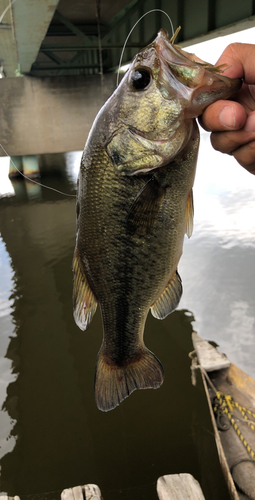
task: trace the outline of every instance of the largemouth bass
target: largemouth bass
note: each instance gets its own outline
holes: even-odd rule
[[[190,237],[192,232],[193,218],[192,188],[194,180],[199,142],[199,133],[195,118],[200,115],[208,105],[221,98],[226,99],[241,86],[241,80],[232,80],[220,74],[220,69],[197,60],[195,56],[184,52],[174,45],[174,38],[169,41],[167,32],[161,29],[153,43],[138,53],[120,84],[97,115],[84,149],[78,181],[77,208],[77,237],[73,263],[74,279],[73,296],[75,321],[82,330],[86,330],[99,304],[102,316],[104,336],[97,360],[95,379],[95,397],[98,408],[104,411],[111,410],[136,389],[157,388],[163,383],[163,368],[156,356],[145,347],[143,336],[145,323],[149,309],[156,318],[163,319],[177,307],[182,293],[181,279],[177,271],[185,233]]]

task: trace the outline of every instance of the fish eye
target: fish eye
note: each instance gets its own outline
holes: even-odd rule
[[[130,81],[131,82],[131,86],[136,90],[144,90],[149,84],[151,79],[151,75],[149,71],[145,69],[137,69],[132,73]]]

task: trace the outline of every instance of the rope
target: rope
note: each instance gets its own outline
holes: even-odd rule
[[[230,422],[237,434],[247,451],[255,462],[255,454],[243,435],[237,424],[235,419],[233,415],[234,407],[243,415],[244,419],[241,420],[247,423],[254,432],[255,430],[255,422],[252,422],[249,420],[247,415],[251,416],[255,419],[255,413],[246,408],[242,406],[237,402],[229,395],[224,395],[221,391],[217,391],[216,396],[214,400],[214,404],[213,409],[217,417],[221,414],[226,414]]]
[[[237,434],[247,451],[250,455],[253,461],[255,461],[255,453],[250,446],[243,435],[239,428],[233,415],[233,411],[235,407],[242,415],[244,417],[238,419],[244,422],[255,432],[255,422],[249,420],[248,416],[255,419],[255,413],[241,405],[233,399],[231,395],[226,395],[220,391],[217,390],[208,375],[206,371],[198,362],[196,354],[196,351],[192,351],[189,356],[192,360],[191,366],[192,378],[192,384],[195,385],[196,384],[195,375],[195,370],[198,369],[203,373],[206,379],[208,384],[211,388],[215,394],[213,406],[213,410],[215,414],[217,420],[221,414],[226,414],[230,422]]]

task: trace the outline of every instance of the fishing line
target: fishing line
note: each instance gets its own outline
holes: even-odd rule
[[[65,193],[61,191],[46,185],[42,184],[35,180],[28,177],[17,168],[10,156],[4,148],[0,142],[0,145],[6,156],[9,157],[11,163],[14,167],[19,173],[21,175],[30,182],[34,182],[33,183],[45,188],[56,192],[65,196],[74,197],[76,197],[76,195]],[[0,24],[1,24],[4,17],[7,12],[10,8],[15,2],[17,0],[12,0],[6,8],[5,8],[0,17]]]
[[[117,75],[117,87],[119,83],[119,76],[121,64],[125,48],[128,40],[131,34],[139,22],[147,15],[153,12],[160,12],[166,15],[170,23],[172,31],[172,35],[174,36],[174,30],[172,21],[169,15],[164,11],[160,9],[152,9],[141,16],[132,28],[127,36],[127,37],[124,43],[121,54],[120,59]]]
[[[6,13],[10,8],[16,0],[12,0],[9,4],[5,9],[1,15],[0,18],[0,24],[1,24],[4,17]]]
[[[125,48],[128,40],[131,34],[139,22],[147,15],[153,12],[160,12],[167,16],[172,30],[172,34],[174,35],[174,30],[172,21],[170,17],[166,12],[161,9],[152,9],[141,16],[132,28],[129,33],[124,43],[121,54],[120,59],[117,75],[117,87],[119,82],[119,76],[121,64]],[[19,173],[24,178],[33,183],[42,187],[56,192],[65,196],[76,197],[76,195],[65,193],[52,187],[43,184],[35,180],[30,178],[20,171],[14,163],[10,156],[4,148],[0,142],[0,145],[5,154],[9,158],[12,165]],[[17,0],[12,0],[3,12],[0,18],[0,24],[4,16],[8,10],[13,4]],[[102,79],[102,73],[101,76]]]
[[[14,167],[19,173],[21,175],[30,182],[31,182],[45,188],[56,192],[65,196],[74,197],[76,197],[76,195],[65,193],[52,187],[45,185],[35,180],[30,178],[27,176],[17,168],[10,156],[0,142],[0,146],[8,158],[9,157],[11,163]]]

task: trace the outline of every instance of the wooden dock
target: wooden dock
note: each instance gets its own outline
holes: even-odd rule
[[[187,473],[181,473],[183,474],[165,475],[158,479],[156,488],[158,497],[159,500],[205,500],[205,499],[200,486],[193,476]],[[103,500],[103,497],[98,486],[93,484],[88,484],[86,485],[73,487],[63,490],[60,500]],[[0,495],[0,500],[20,500],[19,496],[12,497],[5,495]]]
[[[157,492],[159,500],[205,500],[203,493],[199,484],[194,478],[191,474],[185,473],[181,473],[183,474],[166,475],[159,478],[157,482]]]

